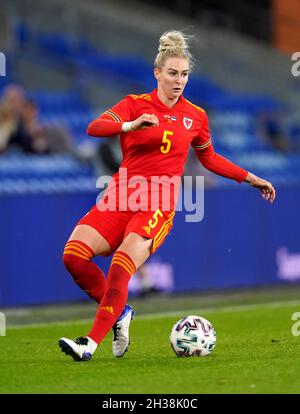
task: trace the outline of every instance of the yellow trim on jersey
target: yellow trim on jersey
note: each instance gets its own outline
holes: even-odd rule
[[[150,236],[151,231],[150,227],[146,226],[141,227],[143,228],[143,231],[144,229],[146,233]]]
[[[141,95],[130,94],[129,96],[133,98],[134,100],[139,99],[143,99],[149,101],[153,100],[152,99],[151,95],[149,94],[139,94]]]
[[[169,229],[172,225],[172,221],[175,214],[175,212],[171,212],[173,213],[170,213],[168,220],[164,223],[162,227],[154,238],[153,243],[153,250],[155,250],[159,244],[159,243],[167,234],[169,230]]]
[[[111,117],[114,121],[118,122],[122,122],[122,119],[114,112],[110,110],[108,110],[105,112],[103,113]]]
[[[173,217],[170,218],[170,219],[166,221],[155,238],[155,242],[156,244],[161,240],[163,236],[166,232],[169,227],[172,226],[172,219]]]
[[[193,148],[196,150],[201,150],[207,148],[210,144],[211,146],[211,140],[210,140],[205,143],[201,145],[192,145],[192,149]]]
[[[106,115],[113,119],[116,123],[117,122],[115,118],[110,114],[106,112],[102,115]]]
[[[163,232],[160,236],[158,240],[156,240],[153,244],[153,250],[156,250],[160,245],[163,241],[164,239],[167,235],[169,231],[172,226],[172,223],[170,223],[164,227],[164,231]]]
[[[206,111],[202,108],[194,104],[185,98],[185,101],[190,104],[190,105],[194,107],[201,112],[205,112]]]

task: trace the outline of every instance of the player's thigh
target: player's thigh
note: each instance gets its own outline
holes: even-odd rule
[[[131,232],[126,236],[121,244],[118,249],[127,254],[131,258],[135,265],[137,269],[146,261],[151,254],[151,251],[153,240],[133,232]]]
[[[127,224],[133,213],[106,210],[104,211],[100,209],[95,204],[87,214],[80,219],[74,231],[71,236],[71,240],[78,238],[92,248],[96,256],[100,255],[105,256],[111,254],[111,252],[116,250],[124,238],[124,235]]]
[[[94,252],[96,256],[101,255],[106,256],[110,254],[112,249],[107,241],[97,230],[90,226],[85,224],[78,224],[74,229],[68,241],[77,240],[81,241],[91,248]]]
[[[128,223],[125,233],[123,241],[119,249],[122,250],[130,256],[134,262],[137,268],[143,264],[151,254],[152,254],[161,246],[171,229],[175,212],[171,211],[166,212],[159,210],[154,211],[137,212]]]

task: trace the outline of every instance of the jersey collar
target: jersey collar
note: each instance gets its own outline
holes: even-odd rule
[[[178,110],[182,108],[185,102],[185,100],[183,96],[181,95],[178,100],[176,104],[172,107],[171,108],[161,102],[157,95],[157,88],[151,92],[151,96],[153,101],[157,106],[166,111],[166,110],[170,111],[174,110]]]

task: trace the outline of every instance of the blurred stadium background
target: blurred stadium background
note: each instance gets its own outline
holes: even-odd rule
[[[190,154],[185,174],[204,174],[206,183],[204,220],[199,223],[184,223],[184,213],[177,213],[174,229],[164,245],[148,263],[143,274],[131,281],[130,294],[133,299],[163,293],[160,306],[165,309],[180,303],[179,294],[199,292],[203,305],[216,294],[230,292],[231,300],[237,291],[243,302],[249,293],[264,287],[264,295],[271,290],[277,295],[298,294],[300,275],[299,213],[300,199],[300,77],[291,75],[292,53],[300,50],[300,4],[295,0],[270,0],[229,3],[217,0],[161,2],[157,1],[55,0],[0,0],[0,51],[6,55],[6,76],[0,76],[0,218],[1,280],[0,309],[17,308],[34,305],[52,305],[51,317],[59,319],[65,312],[64,304],[81,302],[77,316],[85,317],[84,308],[90,301],[73,282],[62,265],[61,257],[64,245],[75,224],[93,205],[99,191],[96,187],[97,176],[113,172],[120,157],[115,141],[88,138],[85,133],[87,124],[100,113],[129,93],[144,93],[155,87],[152,69],[159,38],[162,32],[172,29],[184,30],[195,37],[191,47],[197,63],[186,90],[185,96],[208,111],[215,150],[254,173],[271,181],[279,192],[274,206],[264,202],[256,191],[204,171]],[[97,261],[107,271],[110,258]],[[198,298],[189,296],[190,309]],[[155,310],[149,301],[147,311]],[[219,296],[220,301],[226,302],[225,296]],[[17,316],[27,315],[24,309]]]

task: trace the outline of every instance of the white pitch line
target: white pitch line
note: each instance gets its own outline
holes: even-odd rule
[[[139,319],[147,319],[169,317],[176,316],[180,314],[190,315],[195,314],[192,312],[197,312],[198,314],[205,313],[212,313],[216,312],[223,313],[230,313],[246,311],[257,309],[274,308],[282,307],[287,306],[299,306],[299,312],[300,310],[300,300],[295,300],[291,301],[274,302],[253,304],[245,305],[240,305],[228,306],[217,308],[219,307],[203,308],[198,308],[196,311],[195,308],[181,311],[171,311],[159,313],[148,314],[137,317]]]
[[[155,319],[171,317],[181,317],[184,315],[191,315],[196,314],[200,315],[206,313],[211,313],[215,312],[224,313],[230,313],[247,311],[257,309],[269,309],[282,307],[289,306],[299,306],[299,312],[300,310],[300,300],[293,300],[291,301],[280,301],[276,302],[262,303],[243,305],[228,306],[217,308],[219,307],[205,308],[196,308],[183,310],[173,311],[169,311],[158,313],[154,313],[137,316],[136,315],[135,319],[140,320]],[[20,329],[35,328],[57,326],[65,325],[91,323],[92,319],[81,319],[79,320],[65,321],[57,322],[39,323],[19,325],[7,326],[8,329]]]

